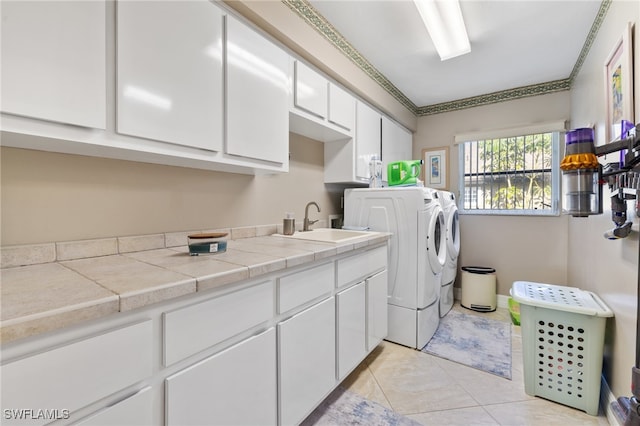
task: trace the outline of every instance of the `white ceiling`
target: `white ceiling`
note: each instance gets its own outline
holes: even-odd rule
[[[309,0],[310,4],[369,62],[406,97],[417,107],[427,106],[570,78],[600,8],[602,0],[500,0],[461,0],[461,7],[471,44],[471,53],[445,61],[441,61],[412,1],[408,0]]]

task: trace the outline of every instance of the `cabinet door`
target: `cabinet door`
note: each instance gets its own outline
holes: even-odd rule
[[[361,102],[357,102],[356,127],[356,178],[360,180],[369,180],[369,169],[368,165],[372,156],[376,155],[380,157],[381,153],[381,115],[376,111],[367,105]]]
[[[275,330],[272,328],[261,334],[250,338],[230,348],[176,374],[166,379],[166,425],[274,425],[277,421],[276,346]]]
[[[278,325],[280,392],[280,421],[282,425],[291,425],[298,424],[314,409],[335,385],[335,301],[332,297],[294,316]]]
[[[387,269],[366,280],[367,306],[367,353],[372,350],[387,336],[388,330],[388,319],[387,296],[388,280]]]
[[[327,115],[328,91],[328,81],[318,73],[299,61],[295,61],[295,68],[294,105],[298,108],[302,109],[324,119]]]
[[[356,103],[355,99],[352,95],[336,85],[330,82],[329,87],[329,113],[328,120],[332,123],[351,131],[355,126],[355,115]]]
[[[1,104],[2,112],[87,127],[102,129],[106,128],[106,7],[104,1],[68,1],[64,2],[2,1],[1,50],[2,71],[1,76],[2,97]]]
[[[158,1],[151,2],[119,1],[117,7],[117,127],[119,133],[215,151],[222,149],[223,125],[222,28],[223,19],[221,10],[206,0],[184,2],[172,2]]]
[[[382,119],[382,128],[381,132],[382,142],[382,155],[381,157],[383,165],[383,181],[387,181],[387,165],[391,162],[413,159],[412,144],[412,133],[388,118],[383,116]]]
[[[365,282],[361,282],[337,294],[337,336],[338,346],[337,350],[338,356],[338,379],[341,380],[364,359],[367,353],[366,348],[366,301]]]
[[[284,164],[288,162],[288,144],[289,128],[288,124],[289,64],[289,55],[264,37],[231,16],[227,16],[227,47],[226,51],[227,79],[227,120],[226,153],[254,159],[263,160]]]

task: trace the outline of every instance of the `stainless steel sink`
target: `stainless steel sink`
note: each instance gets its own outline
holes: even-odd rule
[[[319,228],[304,232],[297,231],[292,235],[278,235],[286,238],[333,243],[341,243],[355,241],[364,237],[370,236],[378,233],[374,232],[345,230],[329,228]]]

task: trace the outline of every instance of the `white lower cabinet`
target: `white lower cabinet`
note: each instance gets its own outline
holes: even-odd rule
[[[264,332],[241,342],[194,365],[166,379],[166,425],[274,425],[277,421],[276,348],[276,333],[273,327]]]
[[[338,345],[337,349],[338,367],[338,379],[341,380],[363,360],[367,354],[366,341],[366,300],[365,282],[361,282],[336,295],[337,313],[337,337]]]
[[[150,386],[145,388],[121,401],[116,403],[93,415],[77,423],[78,426],[109,426],[121,424],[125,421],[128,426],[144,426],[153,424],[153,417],[152,394]]]
[[[330,258],[234,284],[217,291],[209,291],[131,313],[121,313],[104,319],[104,323],[93,323],[34,339],[3,345],[0,377],[2,389],[0,411],[11,424],[45,424],[52,420],[60,420],[56,424],[106,425],[111,424],[143,425],[148,424],[186,425],[296,425],[304,420],[386,335],[387,246],[380,246]],[[49,409],[48,417],[34,418],[29,409]]]
[[[0,370],[2,392],[1,403],[5,420],[12,420],[12,424],[45,424],[52,420],[49,416],[54,415],[58,418],[73,419],[75,412],[151,376],[152,372],[153,350],[152,320],[146,320],[137,323],[110,330],[61,346],[55,345],[52,349],[3,364]],[[51,410],[42,415],[15,411],[29,409]]]
[[[388,330],[388,315],[387,300],[388,274],[386,268],[385,270],[371,277],[366,280],[367,320],[367,353],[372,350],[387,336]]]
[[[305,310],[278,324],[280,419],[282,425],[298,425],[336,385],[335,374],[335,302],[333,296]]]

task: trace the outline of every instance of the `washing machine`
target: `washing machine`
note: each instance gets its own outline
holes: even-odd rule
[[[439,193],[432,189],[421,187],[395,187],[374,189],[345,189],[344,208],[344,228],[360,228],[365,227],[371,230],[391,233],[389,254],[388,285],[388,331],[387,340],[420,350],[431,338],[439,325],[439,297],[443,267],[446,259],[446,241],[444,215],[438,199]]]
[[[449,312],[453,305],[454,300],[453,291],[454,284],[457,272],[458,259],[460,248],[460,235],[458,215],[458,210],[454,193],[447,191],[438,191],[440,204],[443,210],[445,224],[446,244],[446,260],[443,268],[441,286],[439,300],[439,314],[441,318]]]

